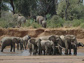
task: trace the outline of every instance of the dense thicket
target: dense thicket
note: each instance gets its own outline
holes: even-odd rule
[[[4,17],[3,13],[4,15],[4,11],[9,11],[9,10],[12,11],[13,14],[17,13],[25,16],[26,17],[31,17],[39,15],[46,16],[48,20],[47,21],[49,27],[56,27],[63,26],[63,23],[66,21],[73,21],[73,23],[76,19],[77,21],[76,22],[78,26],[79,24],[77,23],[82,22],[84,21],[79,21],[84,19],[84,3],[83,2],[84,0],[0,0],[0,18],[2,13],[2,17],[3,15]],[[13,10],[10,10],[10,5],[12,9]],[[83,26],[83,25],[84,24],[80,25]],[[7,14],[6,12],[5,15]],[[32,21],[31,19],[30,21]],[[57,22],[57,26],[56,24]],[[2,12],[1,11],[2,9]]]

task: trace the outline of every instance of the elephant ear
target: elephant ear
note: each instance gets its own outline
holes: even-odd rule
[[[13,42],[16,43],[18,43],[17,40],[18,42],[17,38],[13,38]]]
[[[56,41],[56,37],[55,36],[51,36],[50,38],[49,36],[49,40],[55,42]]]
[[[35,39],[30,39],[30,43],[35,44]]]

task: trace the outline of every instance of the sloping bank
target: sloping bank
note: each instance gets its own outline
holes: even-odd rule
[[[22,28],[12,28],[8,29],[0,28],[0,37],[9,36],[15,36],[22,37],[28,34],[29,35],[33,37],[45,36],[50,35],[63,35],[70,34],[74,35],[79,39],[83,39],[84,37],[84,30],[83,29],[71,28],[62,28],[48,29],[32,29],[24,28],[26,29]]]

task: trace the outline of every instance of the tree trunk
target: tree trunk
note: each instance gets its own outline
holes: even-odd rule
[[[78,3],[79,5],[79,3],[83,3],[83,0],[79,0]]]
[[[69,0],[66,0],[66,4],[65,15],[65,20],[69,19],[68,18],[68,15],[67,10],[69,6]]]
[[[13,0],[10,0],[10,3],[13,9],[13,14],[15,14],[15,10],[13,2]]]
[[[46,14],[51,14],[52,16],[56,14],[57,14],[56,11],[55,0],[52,0],[48,3],[47,8]]]
[[[0,0],[0,19],[1,17],[1,10],[2,4],[2,0]]]
[[[56,14],[57,14],[58,2],[58,0],[55,0],[55,4],[56,8],[55,6]]]

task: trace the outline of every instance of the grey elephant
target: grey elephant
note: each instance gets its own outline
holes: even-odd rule
[[[42,24],[42,22],[44,19],[44,17],[42,16],[36,16],[36,20],[38,24]]]
[[[77,40],[75,36],[73,35],[67,35],[63,36],[64,35],[60,36],[60,37],[62,41],[62,45],[61,46],[65,48],[65,54],[68,55],[68,51],[69,49],[69,54],[71,54],[71,49],[75,50],[74,51],[74,55],[77,55]]]
[[[24,35],[26,36],[22,37],[23,45],[23,49],[26,49],[28,42],[28,41],[31,37],[28,35]]]
[[[41,49],[40,52],[41,55],[43,51],[44,55],[52,55],[53,51],[54,43],[52,41],[48,40],[41,40],[39,44],[41,46],[39,48]]]
[[[47,24],[45,20],[43,20],[42,23],[42,27],[46,28]]]
[[[23,22],[23,24],[26,23],[26,18],[25,17],[20,15],[21,14],[15,14],[14,13],[13,18],[14,23],[16,20],[16,24],[19,25],[20,28],[22,24]]]
[[[17,20],[20,27],[22,24],[22,23],[26,23],[26,18],[23,16],[18,16],[18,20]]]
[[[36,38],[32,38],[28,40],[28,46],[30,55],[34,54],[33,55],[39,54],[38,53],[38,49],[39,47],[38,42],[40,42],[40,39]]]
[[[62,47],[59,45],[63,44],[60,42],[62,42],[60,38],[61,37],[57,35],[53,35],[48,38],[50,39],[48,40],[53,41],[54,45],[53,49],[54,47],[53,51],[53,55],[61,55],[62,53]]]
[[[84,47],[84,44],[80,42],[77,43],[78,48],[79,46]]]
[[[20,37],[16,37],[19,41],[20,39],[20,43],[17,43],[17,50],[23,50],[24,49],[23,46],[23,42],[24,42],[22,38]]]
[[[11,46],[10,52],[12,52],[12,48],[14,53],[15,51],[15,43],[20,43],[20,40],[15,37],[4,37],[3,39],[2,37],[1,43],[2,41],[1,52],[3,52],[4,48],[7,46]]]
[[[48,40],[51,35],[47,36],[43,36],[39,37],[39,39],[44,40]]]

